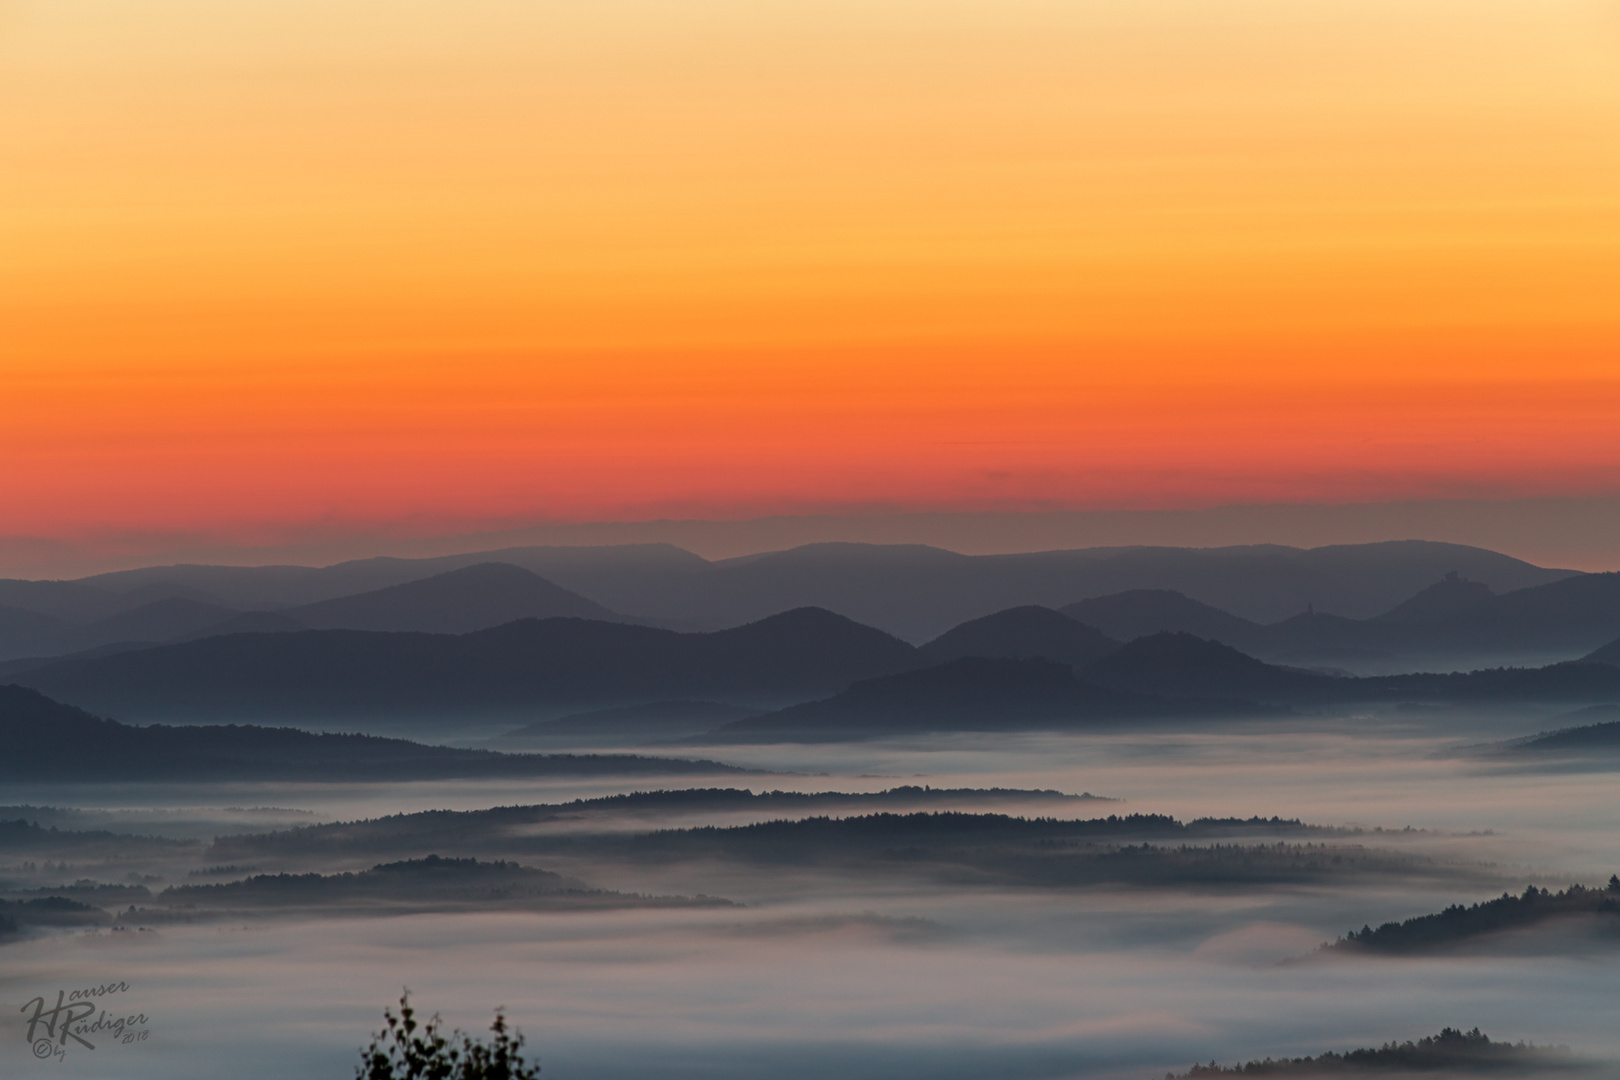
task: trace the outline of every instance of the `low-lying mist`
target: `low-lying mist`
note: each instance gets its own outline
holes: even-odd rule
[[[1159,730],[1091,736],[986,737],[730,749],[723,760],[777,771],[767,778],[682,779],[679,785],[861,794],[911,785],[1092,794],[1122,800],[950,797],[895,812],[959,811],[1075,821],[1117,815],[1298,819],[1316,831],[1281,824],[1239,835],[1113,837],[1136,861],[1189,845],[1198,859],[1224,844],[1254,867],[1312,844],[1342,859],[1306,876],[1253,873],[1148,880],[1128,873],[1048,881],[1006,872],[967,878],[918,867],[914,840],[762,861],[727,849],[636,848],[646,832],[721,826],[714,836],[751,823],[872,815],[871,803],[662,807],[613,804],[500,834],[511,850],[452,831],[432,855],[505,859],[624,895],[710,896],[730,903],[507,908],[461,891],[431,913],[400,903],[386,919],[299,905],[269,911],[233,892],[228,909],[25,931],[0,944],[0,1075],[57,1067],[64,1076],[121,1078],[343,1076],[403,985],[450,1023],[480,1029],[499,1005],[524,1029],[551,1077],[1126,1077],[1150,1080],[1199,1062],[1309,1055],[1478,1026],[1494,1037],[1568,1044],[1583,1055],[1620,1055],[1611,1017],[1620,971],[1589,936],[1465,955],[1321,955],[1317,947],[1351,931],[1488,900],[1526,886],[1602,885],[1620,866],[1620,808],[1609,774],[1499,770],[1451,753],[1460,743],[1519,733],[1497,716],[1466,736],[1388,717],[1216,731]],[[428,854],[370,849],[227,856],[228,838],[431,810],[560,804],[672,784],[596,777],[468,783],[7,786],[4,816],[62,830],[51,849],[0,846],[0,880],[15,890],[142,883],[152,909],[169,886],[216,885],[276,873],[360,874],[377,864]],[[144,1042],[71,1048],[55,1063],[33,1059],[23,1007],[34,997],[113,981],[128,983],[115,997],[149,1021]],[[1089,856],[1025,834],[1018,858]],[[927,848],[935,864],[971,865],[955,843]],[[147,838],[79,844],[67,829]]]

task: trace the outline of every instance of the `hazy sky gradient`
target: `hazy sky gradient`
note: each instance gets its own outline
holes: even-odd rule
[[[0,367],[6,391],[0,476],[6,535],[74,540],[120,532],[200,532],[243,544],[292,529],[330,533],[428,523],[441,535],[514,519],[568,521],[759,517],[881,508],[929,511],[1128,508],[1609,494],[1619,491],[1620,12],[1610,0],[1329,0],[894,2],[264,2],[9,0],[0,7]]]

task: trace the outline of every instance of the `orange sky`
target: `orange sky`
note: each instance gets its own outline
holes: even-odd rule
[[[827,510],[1134,507],[1620,492],[1620,6],[1612,0],[783,0],[462,0],[49,0],[0,0],[0,536],[73,536],[180,529],[249,536],[288,526],[749,515]]]

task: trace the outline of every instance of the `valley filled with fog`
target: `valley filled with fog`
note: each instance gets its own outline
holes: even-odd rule
[[[417,1009],[477,1033],[502,1009],[554,1078],[906,1076],[1141,1079],[1272,1058],[1300,1077],[1349,1068],[1389,1075],[1599,1075],[1620,1057],[1611,1009],[1620,981],[1620,576],[1552,570],[1458,545],[1399,543],[1316,549],[1106,549],[975,559],[924,548],[830,545],[713,563],[666,548],[516,550],[452,560],[375,560],[324,568],[171,567],[71,582],[0,582],[11,633],[0,686],[0,1075],[36,1069],[105,1080],[352,1075],[358,1051],[407,987]]]
[[[1081,736],[1037,734],[753,748],[726,758],[771,774],[654,781],[239,785],[227,791],[206,785],[31,790],[18,784],[10,819],[71,800],[85,812],[60,818],[58,846],[0,868],[8,878],[55,858],[57,879],[146,877],[181,886],[313,868],[329,876],[419,855],[355,840],[256,847],[245,839],[289,828],[429,810],[565,804],[633,791],[720,787],[753,791],[873,793],[901,788],[1006,790],[991,803],[964,795],[901,797],[891,809],[1083,820],[1127,815],[1294,820],[1184,834],[1102,837],[1101,860],[1145,842],[1156,859],[1197,850],[1201,859],[1154,881],[1108,871],[1088,880],[982,873],[954,852],[946,869],[878,844],[773,850],[624,846],[651,831],[870,814],[873,806],[577,806],[513,829],[470,824],[429,840],[441,857],[502,857],[567,876],[619,899],[514,908],[500,901],[439,902],[424,884],[402,879],[380,904],[352,910],[337,902],[197,904],[165,917],[149,899],[118,925],[79,928],[6,944],[3,992],[7,1071],[24,1066],[21,1005],[42,991],[121,978],[154,1031],[150,1044],[66,1055],[63,1074],[116,1077],[347,1075],[362,1037],[403,985],[450,1023],[476,1030],[504,1005],[554,1076],[1153,1076],[1201,1061],[1316,1053],[1478,1026],[1496,1038],[1567,1044],[1588,1055],[1620,1054],[1612,1022],[1620,934],[1584,925],[1490,936],[1419,956],[1319,955],[1318,946],[1350,931],[1540,886],[1601,885],[1620,865],[1620,816],[1610,772],[1504,762],[1471,752],[1471,743],[1540,729],[1496,714],[1453,735],[1394,717],[1346,716],[1298,724]],[[176,838],[168,850],[72,849],[68,829]],[[1279,860],[1303,844],[1327,858]]]

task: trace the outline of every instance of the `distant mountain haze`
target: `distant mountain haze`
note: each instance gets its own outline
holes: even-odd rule
[[[358,734],[314,734],[293,729],[246,726],[135,726],[100,718],[17,685],[0,685],[0,742],[7,750],[0,758],[0,778],[14,781],[325,780],[439,779],[481,777],[692,774],[738,771],[711,762],[612,755],[517,755],[435,746]]]
[[[1243,709],[1226,703],[1208,708],[1104,688],[1077,680],[1071,667],[1046,660],[968,657],[932,667],[859,682],[838,695],[725,725],[696,742],[826,741],[890,735],[961,731],[1012,731],[1039,728],[1087,726],[1130,717],[1197,714],[1231,715]]]
[[[1499,669],[1456,674],[1427,674],[1361,678],[1330,676],[1268,664],[1228,646],[1178,632],[1142,637],[1080,669],[1044,660],[969,658],[856,683],[841,693],[729,724],[687,741],[696,744],[819,742],[931,733],[1045,730],[1151,720],[1210,721],[1279,718],[1293,708],[1410,701],[1459,704],[1620,701],[1620,669],[1601,664],[1560,664],[1538,669]]]
[[[1161,548],[1099,548],[1010,555],[969,556],[919,545],[829,543],[712,562],[665,543],[596,547],[533,547],[424,559],[378,558],[320,568],[171,566],[104,574],[77,582],[0,582],[0,603],[83,624],[172,594],[246,610],[285,610],[400,585],[491,561],[520,567],[623,616],[694,630],[740,625],[795,607],[820,606],[918,643],[935,638],[957,624],[1013,607],[1033,605],[1057,608],[1083,600],[1140,589],[1170,590],[1253,622],[1272,623],[1308,609],[1359,619],[1382,614],[1452,571],[1501,593],[1558,580],[1571,572],[1543,569],[1496,553],[1459,545],[1405,541],[1305,549],[1268,545],[1209,549]],[[1208,632],[1208,626],[1153,627]],[[1082,617],[1115,637],[1129,636]]]
[[[1218,641],[1270,661],[1296,666],[1344,668],[1365,675],[1502,665],[1538,665],[1582,657],[1620,637],[1620,574],[1585,574],[1497,595],[1481,583],[1449,575],[1371,619],[1355,619],[1313,610],[1264,626],[1167,590],[1135,590],[1067,605],[1062,612],[1122,640],[1159,632],[1184,632]]]
[[[241,633],[268,633],[291,632],[310,628],[297,620],[281,612],[269,611],[248,611],[233,615],[218,623],[214,623],[188,634],[175,635],[172,641],[186,641],[209,637]]]
[[[1264,646],[1265,633],[1262,625],[1192,599],[1179,592],[1165,589],[1137,589],[1081,601],[1061,608],[1063,613],[1082,623],[1094,626],[1110,637],[1123,641],[1163,632],[1185,632],[1249,650]]]
[[[76,652],[122,642],[158,643],[193,634],[239,616],[240,611],[215,604],[177,596],[150,602],[128,611],[74,629],[61,636],[59,648],[65,652]]]
[[[161,566],[97,575],[83,580],[84,584],[111,591],[179,585],[206,591],[241,608],[280,609],[296,607],[416,581],[482,563],[502,563],[520,567],[572,590],[596,597],[597,586],[610,582],[633,590],[642,580],[705,570],[712,564],[674,545],[660,543],[570,547],[535,546],[417,559],[382,557],[349,561],[324,567],[284,566],[247,567],[196,565]]]
[[[283,610],[275,614],[311,629],[344,629],[462,634],[526,618],[572,618],[623,622],[622,617],[594,602],[550,582],[528,570],[508,564],[487,561],[424,579]]]
[[[1267,664],[1227,645],[1176,631],[1139,638],[1082,669],[1081,676],[1091,683],[1122,691],[1173,696],[1234,699],[1271,702],[1331,697],[1345,680]]]
[[[1583,662],[1620,666],[1620,638],[1600,648],[1583,658]]]
[[[40,632],[27,635],[28,620],[18,617],[16,632],[5,634],[8,625],[0,614],[0,645],[8,646],[0,657],[64,655],[121,643],[163,643],[231,633],[326,629],[386,630],[461,633],[484,629],[522,618],[569,617],[622,622],[624,617],[515,565],[484,562],[398,585],[276,611],[245,611],[178,595],[148,603],[81,626],[54,626],[36,621],[50,617],[33,615]],[[164,582],[136,580],[141,582],[124,597],[163,592]],[[183,581],[172,586],[181,592],[201,593]]]
[[[1095,629],[1052,609],[1038,606],[1026,606],[1006,610],[961,624],[920,648],[919,656],[933,664],[966,657],[1009,658],[1038,658],[1074,665],[1086,665],[1119,648],[1121,643]]]
[[[72,628],[72,624],[57,617],[25,609],[0,606],[0,659],[43,654],[48,650],[41,644],[59,642]]]
[[[840,690],[851,682],[917,665],[916,650],[907,643],[829,612],[803,608],[726,631],[685,634],[651,627],[570,618],[526,619],[463,635],[339,630],[229,635],[100,657],[61,659],[11,676],[16,681],[82,707],[134,719],[272,719],[278,722],[355,716],[385,722],[436,716],[498,717],[530,722],[586,709],[676,699],[771,707]]]
[[[1083,665],[1106,651],[1106,639],[1125,641],[1160,631],[1178,631],[1225,643],[1266,661],[1367,675],[1567,661],[1620,638],[1620,575],[1564,575],[1468,547],[1404,542],[1324,549],[1114,549],[973,557],[926,547],[831,543],[713,563],[662,544],[601,549],[517,549],[503,554],[587,583],[596,593],[582,593],[518,565],[470,556],[431,560],[380,559],[329,567],[170,567],[94,577],[97,584],[0,581],[0,594],[67,607],[127,606],[62,630],[63,617],[27,607],[0,613],[0,658],[63,656],[108,646],[195,640],[207,635],[315,628],[466,633],[521,619],[651,620],[686,629],[734,625],[730,618],[758,608],[758,619],[806,605],[820,607],[913,641],[919,628],[944,623],[923,648],[922,662],[965,656],[1043,656]],[[1242,593],[1250,610],[1274,602],[1284,587],[1324,597],[1354,595],[1365,617],[1310,600],[1265,624],[1208,601],[1211,593]],[[280,596],[424,573],[430,575],[313,602],[245,612],[204,597]],[[1161,584],[1074,600],[1055,613],[1052,600],[1135,575]],[[1536,585],[1499,591],[1456,564],[1502,583],[1539,579]],[[1165,581],[1191,581],[1204,595],[1162,587]],[[1394,588],[1435,567],[1448,567],[1398,593]],[[168,589],[178,595],[131,604]]]
[[[758,713],[758,709],[707,701],[659,701],[577,713],[529,725],[505,734],[504,739],[525,740],[598,736],[607,739],[675,738],[697,734]]]
[[[969,619],[1027,604],[1057,608],[1087,598],[1140,588],[1170,589],[1252,620],[1269,623],[1314,607],[1349,617],[1367,618],[1387,610],[1454,570],[1504,591],[1557,580],[1569,572],[1543,569],[1481,549],[1413,541],[1303,550],[1269,546],[1202,550],[1159,548],[1094,549],[1014,555],[966,556],[927,547],[825,544],[713,563],[710,571],[669,580],[664,588],[634,597],[588,594],[621,612],[721,626],[800,605],[822,606],[913,641],[926,641]]]
[[[1376,621],[1390,623],[1430,623],[1466,614],[1490,606],[1496,598],[1492,590],[1482,582],[1472,581],[1452,572],[1440,581],[1420,591],[1402,603],[1376,617]]]
[[[82,582],[64,581],[35,581],[12,579],[0,579],[0,606],[20,609],[50,616],[72,625],[82,625],[138,607],[156,598],[144,595],[132,597]],[[184,590],[172,586],[168,595],[181,595]]]

